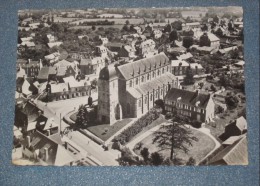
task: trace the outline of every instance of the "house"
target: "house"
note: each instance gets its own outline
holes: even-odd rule
[[[32,23],[28,25],[30,26],[29,27],[32,29],[37,29],[39,27],[40,23]]]
[[[65,149],[62,145],[61,140],[52,140],[55,139],[53,135],[48,137],[43,134],[42,133],[37,131],[37,132],[27,136],[22,145],[22,157],[25,158],[31,159],[37,162],[38,162],[38,164],[47,166],[48,165],[59,166],[72,165],[75,160],[70,152]]]
[[[37,78],[39,82],[39,83],[43,83],[48,81],[49,80],[56,80],[56,68],[54,67],[42,67],[41,70],[40,70],[38,75]]]
[[[21,38],[21,42],[23,43],[24,42],[28,42],[34,39],[31,37],[23,37],[25,38]]]
[[[69,77],[63,78],[64,82],[68,84],[68,90],[72,92],[74,92],[74,97],[76,97],[76,94],[82,93],[86,95],[88,95],[90,94],[86,92],[90,90],[89,89],[90,83],[88,81],[84,80],[77,80],[73,77],[71,76]]]
[[[211,159],[210,159],[208,164],[211,165],[248,165],[248,145],[247,138],[248,137],[244,136],[242,138],[235,142],[231,145],[226,146],[225,148],[218,153]]]
[[[104,58],[108,56],[108,51],[107,47],[106,47],[103,45],[99,46],[96,46],[95,51],[96,55],[100,57]]]
[[[24,96],[28,98],[30,96],[34,94],[37,94],[38,92],[38,90],[33,83],[33,79],[31,78],[19,77],[18,79],[17,77],[16,84],[16,90],[18,93],[22,93],[23,95]]]
[[[108,44],[108,38],[104,37],[102,37],[100,36],[99,38],[104,46],[104,44]]]
[[[128,45],[125,45],[121,47],[118,53],[118,56],[121,57],[135,58],[136,57],[135,52],[136,51],[135,48],[132,47]]]
[[[54,118],[48,118],[43,115],[41,115],[41,116],[37,118],[35,128],[36,130],[47,136],[50,136],[54,134],[57,134],[59,130],[59,126],[54,120]]]
[[[187,61],[181,60],[172,60],[171,63],[172,74],[176,76],[186,75],[187,68],[190,66],[189,63],[185,62]]]
[[[36,123],[37,118],[43,113],[35,104],[29,101],[27,101],[27,102],[16,105],[15,110],[15,126],[21,129],[22,133],[26,133],[27,131],[28,125],[30,125],[30,123]]]
[[[218,50],[217,51],[214,47],[210,47],[206,46],[201,47],[198,45],[193,45],[189,48],[191,48],[191,50],[195,50],[200,54],[198,55],[212,54],[217,52]]]
[[[202,25],[198,22],[193,22],[191,23],[182,23],[182,28],[183,30],[186,29],[200,28],[201,26]]]
[[[242,116],[236,119],[237,120],[232,121],[228,124],[227,124],[225,128],[225,132],[218,137],[223,141],[224,141],[230,137],[233,136],[239,136],[246,133],[247,131],[247,123],[246,119]]]
[[[154,29],[153,31],[153,35],[154,39],[158,39],[162,37],[162,31],[157,29]]]
[[[57,101],[62,100],[69,99],[81,96],[85,96],[90,95],[91,88],[88,82],[87,82],[83,80],[79,81],[75,81],[74,77],[70,76],[72,77],[63,78],[63,81],[66,83],[48,83],[46,86],[46,91],[49,97],[49,101]]]
[[[59,51],[57,52],[55,52],[51,54],[44,56],[45,60],[49,61],[51,64],[52,64],[58,61],[60,57],[60,55]]]
[[[245,65],[245,61],[240,61],[238,62],[233,64],[234,66],[239,68],[242,69],[243,69]]]
[[[190,63],[190,67],[193,72],[194,75],[199,75],[204,74],[205,71],[201,64],[195,63]]]
[[[46,36],[48,40],[49,43],[55,42],[55,37],[51,34],[47,34]]]
[[[207,36],[210,42],[210,47],[212,47],[216,49],[219,49],[220,44],[220,40],[217,36],[212,33],[208,32],[209,33],[205,33],[201,32],[198,36],[199,38]]]
[[[138,34],[142,34],[142,28],[138,26],[134,26],[133,28],[136,32]]]
[[[120,50],[124,45],[123,43],[110,43],[112,42],[108,43],[105,45],[110,51],[116,53],[117,55]]]
[[[49,42],[51,43],[47,43],[47,44],[49,48],[53,48],[54,46],[58,46],[57,47],[61,45],[62,44],[64,43],[62,42]]]
[[[19,46],[19,47],[24,46],[22,47],[34,48],[35,47],[35,43],[31,41],[26,41],[22,42]]]
[[[237,46],[232,46],[230,47],[219,49],[218,53],[219,53],[223,55],[229,53],[230,51],[234,51],[234,50],[238,49]]]
[[[81,74],[86,75],[94,74],[98,75],[101,69],[105,67],[105,58],[99,57],[93,57],[95,58],[90,58],[86,59],[82,58],[79,65],[80,71]]]
[[[155,42],[151,39],[149,39],[144,41],[140,44],[138,53],[142,55],[143,56],[148,54],[149,53],[156,53],[155,46]],[[158,54],[158,51],[157,52]]]
[[[33,22],[33,21],[32,17],[31,17],[24,19],[21,23],[22,26],[25,26]]]
[[[63,82],[63,78],[66,77],[73,76],[74,78],[76,74],[76,70],[74,70],[72,66],[68,66],[64,67],[62,66],[57,68],[57,72],[56,77],[59,82]]]
[[[178,60],[185,60],[193,57],[193,56],[189,51],[188,53],[182,54],[178,56],[177,57]]]
[[[172,112],[175,111],[179,114],[189,117],[191,120],[195,120],[201,122],[205,122],[207,123],[211,121],[215,116],[215,104],[210,94],[200,93],[198,89],[194,92],[192,91],[175,88],[171,88],[166,95],[164,100],[165,102],[165,108],[168,112]]]
[[[27,77],[37,77],[39,72],[41,68],[41,60],[39,61],[33,61],[30,59],[26,60],[22,59],[18,59],[16,65],[17,70],[20,71],[18,70],[24,69],[25,73]]]

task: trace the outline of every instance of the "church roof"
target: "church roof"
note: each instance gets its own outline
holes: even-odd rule
[[[135,88],[131,88],[126,90],[132,95],[132,96],[136,98],[140,98],[142,94],[147,94],[148,92],[152,92],[154,90],[158,89],[159,85],[161,88],[162,84],[173,83],[171,82],[177,78],[172,74],[168,72],[163,75],[157,78],[153,79],[152,80],[142,84],[139,86]]]
[[[140,59],[140,60],[125,64],[118,67],[118,70],[124,79],[128,80],[137,76],[139,76],[148,72],[152,70],[157,69],[161,64],[161,66],[165,66],[169,64],[169,60],[167,56],[163,53],[160,53],[158,54],[148,58]]]

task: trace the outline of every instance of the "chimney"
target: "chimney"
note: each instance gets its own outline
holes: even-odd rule
[[[26,139],[28,147],[32,146],[31,145],[31,139],[29,135],[25,137],[27,138]]]
[[[48,148],[44,148],[45,160],[47,162],[49,158],[49,155]]]
[[[198,88],[196,91],[196,96],[198,96],[200,92]]]

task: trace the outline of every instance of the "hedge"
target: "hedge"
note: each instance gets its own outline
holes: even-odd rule
[[[136,121],[135,122],[135,123],[126,129],[120,134],[113,139],[112,141],[115,142],[119,142],[123,145],[130,141],[132,141],[130,140],[144,129],[142,128],[144,128],[149,125],[154,121],[159,118],[159,114],[155,109],[151,109],[151,110]]]

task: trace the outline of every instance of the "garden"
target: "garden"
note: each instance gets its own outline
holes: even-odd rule
[[[196,141],[192,141],[192,146],[188,147],[189,151],[186,153],[180,150],[175,150],[175,157],[181,161],[181,164],[186,164],[184,163],[188,162],[191,157],[195,160],[196,163],[199,163],[209,152],[213,150],[215,146],[215,142],[209,137],[205,134],[197,130],[193,129],[187,129],[192,131],[191,132],[192,136],[194,136],[198,138],[198,140]],[[147,137],[135,146],[134,151],[136,154],[141,156],[141,150],[145,148],[147,148],[150,154],[151,153],[157,152],[165,159],[170,157],[170,149],[161,149],[157,144],[153,142],[154,135],[152,134]]]

